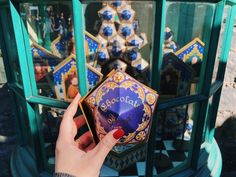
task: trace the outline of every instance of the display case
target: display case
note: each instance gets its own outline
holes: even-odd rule
[[[225,7],[225,0],[201,1],[188,0],[132,1],[112,1],[68,0],[60,1],[52,0],[34,1],[24,0],[18,1],[12,0],[0,2],[0,42],[8,79],[8,84],[15,94],[16,106],[18,115],[20,134],[19,138],[21,143],[12,154],[11,167],[13,176],[52,176],[55,163],[55,145],[63,113],[78,92],[83,96],[100,84],[110,71],[118,69],[128,74],[138,81],[158,92],[159,96],[158,104],[153,118],[148,142],[143,143],[115,146],[106,159],[101,171],[101,177],[110,176],[192,176],[220,176],[221,168],[221,156],[218,146],[213,137],[215,123],[229,49],[229,43],[231,39],[235,9],[231,0]],[[78,136],[89,128],[85,126],[78,132]]]

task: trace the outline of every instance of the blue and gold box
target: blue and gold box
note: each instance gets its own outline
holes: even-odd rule
[[[126,73],[122,71],[118,70],[114,70],[109,73],[107,77],[99,86],[94,89],[83,98],[80,102],[80,106],[83,113],[87,121],[89,128],[93,135],[96,142],[100,141],[108,132],[112,130],[117,128],[121,128],[125,131],[125,135],[119,140],[118,144],[136,144],[142,142],[146,142],[149,136],[152,119],[158,98],[158,94],[153,90],[144,85],[133,78]]]

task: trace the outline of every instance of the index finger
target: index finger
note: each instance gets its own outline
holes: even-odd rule
[[[69,120],[73,120],[74,115],[76,114],[80,98],[81,98],[81,95],[78,93],[69,106],[64,114],[63,120],[64,119]]]

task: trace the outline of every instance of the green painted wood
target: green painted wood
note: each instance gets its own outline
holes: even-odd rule
[[[33,103],[37,104],[38,103],[46,106],[55,107],[63,109],[66,109],[69,105],[69,103],[67,102],[61,101],[54,99],[50,98],[46,98],[42,96],[33,96],[29,98],[27,98],[27,100],[29,103]]]
[[[20,85],[22,84],[22,79],[21,75],[17,75],[17,74],[15,71],[15,70],[17,66],[18,57],[15,44],[15,36],[11,34],[13,29],[12,30],[11,18],[8,18],[10,14],[10,10],[9,6],[2,6],[1,13],[1,21],[5,24],[0,26],[2,26],[2,40],[3,38],[2,45],[3,48],[2,53],[4,58],[5,64],[6,62],[6,67],[5,67],[9,78],[8,82],[13,83]],[[23,88],[21,85],[20,88]],[[19,71],[20,73],[20,69],[19,67]]]
[[[232,6],[236,5],[236,0],[227,0],[227,4]]]
[[[26,30],[24,27],[22,30],[22,21],[20,16],[15,6],[12,2],[8,2],[10,3],[10,7],[13,25],[14,30],[14,34],[16,38],[17,51],[19,59],[20,65],[23,81],[24,93],[26,98],[30,98],[31,97],[33,93],[32,89],[34,89],[34,91],[38,91],[31,87],[31,83],[29,82],[30,78],[29,75],[30,75],[27,61],[27,57],[31,56],[31,53],[25,49],[25,43],[30,41],[26,41],[24,37],[28,37],[26,35]],[[29,125],[33,140],[33,149],[36,156],[36,160],[38,169],[40,170],[44,169],[42,156],[44,158],[42,148],[40,148],[43,144],[39,142],[41,142],[41,138],[42,134],[39,130],[39,121],[36,116],[35,111],[32,106],[28,103],[26,103],[26,107],[29,123]],[[29,45],[26,45],[29,49],[30,49]]]
[[[216,82],[220,83],[222,84],[223,80],[221,77],[223,76],[224,78],[224,74],[221,73],[225,73],[225,70],[227,62],[228,54],[230,49],[230,45],[234,23],[234,17],[235,19],[234,12],[231,10],[230,9],[228,15],[227,13],[225,28],[223,39],[223,43],[220,56],[220,62],[218,70]],[[205,141],[211,141],[212,137],[213,139],[215,122],[214,116],[216,117],[217,115],[216,106],[218,111],[219,98],[216,98],[214,95],[213,100],[214,100],[211,112],[209,115],[206,127]],[[218,96],[220,95],[219,90],[223,89],[222,88],[222,86],[220,88],[219,86],[217,90],[215,87],[216,87],[214,83],[211,88],[215,90],[214,91]],[[212,113],[213,110],[213,115]]]
[[[206,68],[207,68],[204,80],[204,84],[202,80],[201,86],[202,84],[202,93],[205,95],[209,96],[210,91],[211,81],[210,83],[212,77],[213,71],[214,62],[216,57],[216,54],[218,43],[220,31],[220,27],[222,22],[223,11],[225,2],[224,0],[217,4],[214,18],[212,30],[211,34],[211,38],[209,42],[209,50],[205,52],[204,58],[207,58]],[[198,163],[198,158],[197,158],[200,151],[200,147],[202,142],[202,133],[198,132],[203,132],[204,124],[206,116],[207,111],[208,101],[204,101],[200,103],[199,112],[199,114],[196,122],[195,123],[196,130],[193,131],[193,143],[191,155],[192,155],[192,159],[191,163],[194,168],[196,168]]]
[[[39,172],[46,168],[45,167],[44,164],[45,166],[44,160],[45,156],[44,153],[44,149],[42,149],[43,144],[42,143],[42,134],[39,124],[40,126],[40,121],[37,116],[37,112],[36,114],[37,109],[34,108],[36,108],[35,105],[32,105],[28,103],[26,103],[27,112],[29,120],[30,130],[32,134],[34,146],[33,150],[36,157],[36,160],[37,168],[39,171]]]
[[[216,93],[220,88],[221,90],[222,85],[223,87],[223,82],[217,81],[211,86],[209,97],[210,97]]]
[[[208,100],[208,97],[202,94],[198,94],[196,95],[189,95],[189,96],[173,98],[173,99],[162,102],[161,101],[158,105],[158,111],[160,111],[168,109],[179,106],[184,105],[189,103],[198,102],[206,100]]]
[[[17,51],[19,60],[22,77],[24,90],[25,97],[29,97],[32,95],[32,91],[31,86],[29,82],[30,78],[29,77],[29,72],[27,66],[27,55],[25,51],[24,45],[24,41],[22,33],[21,24],[21,19],[19,14],[12,2],[10,0],[10,8],[12,21],[13,25],[14,33],[16,40]]]
[[[13,106],[16,114],[17,120],[18,125],[17,126],[19,130],[16,130],[20,132],[19,135],[19,145],[27,145],[33,147],[33,140],[28,126],[29,126],[28,122],[26,121],[28,118],[27,116],[26,103],[23,97],[19,96],[16,96],[16,94],[14,94],[15,98],[14,97],[14,102],[15,104]],[[25,114],[23,113],[24,111],[25,113]]]
[[[26,146],[18,146],[17,148],[13,150],[10,161],[10,165],[12,174],[13,177],[39,177],[39,174],[36,165],[35,161],[35,157],[32,151],[32,149]],[[20,163],[20,167],[19,165]]]
[[[214,68],[213,67],[215,62],[215,58],[213,61],[211,57],[207,57],[209,56],[208,52],[211,50],[210,47],[210,40],[212,36],[211,37],[213,30],[212,32],[213,24],[213,19],[215,15],[215,8],[217,7],[213,7],[212,4],[205,4],[207,10],[206,11],[205,17],[204,19],[204,23],[202,27],[202,28],[204,32],[202,35],[202,39],[201,40],[205,43],[204,52],[204,59],[202,63],[200,75],[200,82],[197,86],[197,92],[202,92],[206,95],[204,92],[204,84],[206,81],[204,77],[208,77],[206,76],[210,73],[208,72],[213,72]],[[203,130],[203,134],[201,135],[205,136],[204,133],[205,132],[207,128],[206,124],[207,120],[207,116],[206,115],[203,121],[204,121]],[[206,111],[207,113],[209,109],[209,108],[207,106]],[[201,141],[204,139],[203,137]],[[207,61],[210,60],[211,62]],[[212,77],[211,75],[210,77]],[[216,48],[217,50],[217,47]]]
[[[81,2],[78,0],[72,0],[73,11],[74,23],[75,42],[76,46],[76,56],[78,73],[79,83],[79,87],[80,93],[82,96],[86,95],[87,91],[88,91],[87,84],[87,73],[86,62],[85,43],[85,37],[84,33],[85,29],[84,20],[83,6]]]
[[[29,76],[30,80],[28,82],[30,83],[32,92],[32,95],[29,96],[36,95],[38,95],[38,91],[35,78],[34,67],[33,61],[31,48],[30,45],[30,39],[28,33],[27,26],[26,28],[25,24],[21,18],[21,27],[23,36],[25,51],[27,59],[27,65],[23,67],[25,68],[24,69],[28,70],[29,74]]]
[[[224,36],[223,41],[224,45],[222,45],[222,51],[220,55],[220,60],[219,67],[217,75],[217,81],[222,82],[223,82],[224,79],[227,62],[230,49],[232,37],[233,35],[234,24],[236,15],[236,5],[234,6],[232,6],[232,8],[227,19],[226,24]],[[217,115],[221,93],[222,91],[222,87],[219,88],[219,89],[213,97],[212,114],[209,120],[208,125],[208,131],[206,139],[207,141],[211,142],[214,136],[215,127],[215,123]]]
[[[37,104],[35,104],[33,110],[35,113],[35,117],[36,115],[35,119],[37,126],[38,132],[39,130],[38,134],[38,138],[39,140],[38,144],[40,149],[39,148],[39,152],[36,151],[36,153],[38,153],[39,153],[40,157],[39,155],[40,160],[38,166],[39,166],[38,170],[41,171],[46,170],[48,166],[46,153],[45,149],[45,145],[43,132],[42,129],[43,131],[42,122],[42,117],[40,115],[39,109],[39,105]],[[37,154],[36,154],[36,155],[37,158]]]
[[[213,68],[215,61],[219,39],[220,29],[222,22],[223,13],[224,9],[225,0],[223,0],[217,4],[215,13],[214,18],[211,35],[209,43],[207,42],[206,46],[209,46],[208,50],[205,51],[204,58],[206,58],[206,65],[204,65],[206,73],[204,77],[206,77],[203,79],[199,81],[201,81],[200,85],[202,86],[202,93],[206,95],[209,95],[210,90],[211,82],[206,82],[211,80],[213,73]]]
[[[151,87],[155,90],[159,90],[160,76],[159,72],[160,73],[162,61],[162,45],[164,41],[165,16],[166,2],[167,1],[163,0],[162,1],[158,1],[156,2],[155,13],[154,32],[153,45],[154,43],[153,50],[152,59],[150,65],[151,63]],[[153,117],[153,122],[151,126],[151,128],[150,139],[148,143],[147,154],[147,159],[145,176],[147,177],[152,176],[153,170],[154,161],[153,157],[155,148],[155,144],[152,142],[155,142],[156,136],[156,129],[158,117],[157,115],[157,111],[156,111]]]

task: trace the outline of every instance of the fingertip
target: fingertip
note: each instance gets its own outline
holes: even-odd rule
[[[81,98],[81,97],[80,93],[77,93],[76,97],[74,99],[75,101],[79,101]]]
[[[113,137],[117,140],[124,136],[125,133],[123,129],[122,128],[118,128],[120,129],[116,129],[113,133],[112,131],[113,135]]]
[[[64,117],[74,117],[75,114],[77,110],[79,101],[81,97],[82,96],[78,93],[71,103],[70,104],[67,109],[65,113],[64,112]]]
[[[79,101],[81,98],[81,97],[80,93],[77,93],[77,94],[74,98],[71,103],[71,105],[78,105]]]

